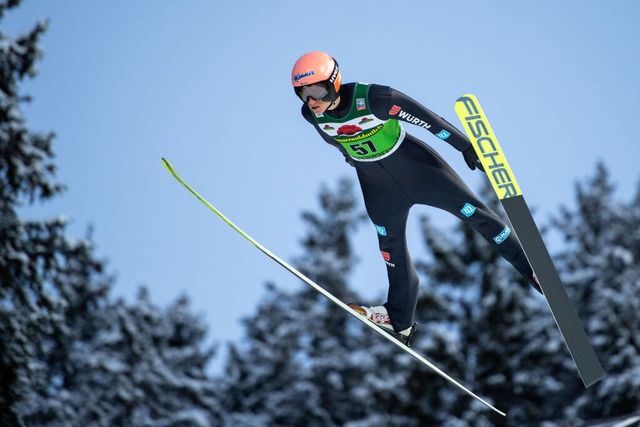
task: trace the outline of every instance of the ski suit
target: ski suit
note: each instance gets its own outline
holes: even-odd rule
[[[316,116],[305,103],[302,108],[302,116],[313,125],[325,141],[339,149],[350,164],[355,167],[364,198],[366,210],[377,231],[380,250],[387,267],[389,285],[387,301],[385,305],[395,330],[400,331],[412,325],[417,302],[419,280],[407,247],[406,226],[410,208],[417,203],[442,209],[454,215],[475,229],[509,262],[530,281],[533,273],[517,238],[497,214],[484,205],[437,152],[424,142],[405,132],[400,122],[409,123],[424,128],[462,152],[471,146],[469,139],[452,125],[408,96],[390,87],[373,84],[349,83],[341,86],[339,106],[335,109]]]

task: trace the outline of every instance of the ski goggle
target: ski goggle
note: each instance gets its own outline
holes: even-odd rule
[[[307,86],[304,86],[298,90],[298,95],[306,104],[310,98],[317,100],[321,100],[329,95],[329,91],[325,84],[312,84]]]

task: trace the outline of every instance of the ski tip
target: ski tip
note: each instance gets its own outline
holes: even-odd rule
[[[469,99],[473,100],[477,102],[477,100],[476,96],[470,93],[466,93],[458,98],[456,101],[456,103],[460,102],[464,102],[465,100],[469,100]]]
[[[163,158],[161,158],[163,165],[169,172],[173,174],[174,172],[174,170],[171,164],[167,159]]]

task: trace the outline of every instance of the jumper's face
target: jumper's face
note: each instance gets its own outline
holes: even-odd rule
[[[312,111],[313,112],[318,115],[323,113],[328,109],[331,104],[331,102],[321,100],[317,100],[313,98],[308,98],[307,102],[306,103],[307,105]]]

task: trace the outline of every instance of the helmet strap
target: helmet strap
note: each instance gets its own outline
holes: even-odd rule
[[[338,103],[336,102],[339,100],[340,96],[338,95],[331,103],[327,109],[327,110],[331,110],[335,108],[333,107],[337,107]]]

